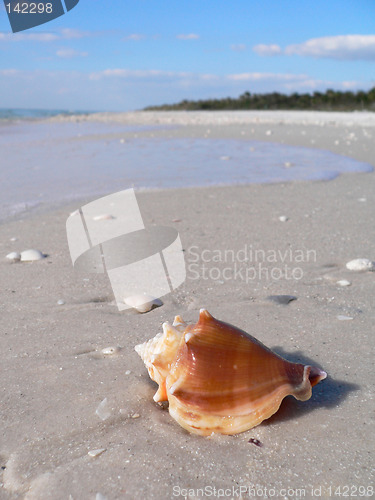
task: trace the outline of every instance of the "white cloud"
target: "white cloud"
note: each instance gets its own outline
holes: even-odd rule
[[[31,41],[48,42],[56,40],[60,37],[58,34],[45,32],[39,33],[12,33],[0,32],[0,40],[9,41]]]
[[[336,36],[330,36],[310,39],[299,44],[293,44],[289,45],[284,49],[277,45],[273,45],[259,44],[253,47],[253,51],[262,56],[272,56],[280,54],[292,55],[296,55],[319,58],[329,58],[339,60],[375,60],[375,35],[340,35]]]
[[[177,39],[186,40],[192,40],[199,39],[200,37],[200,35],[192,33],[188,34],[180,34],[176,36]]]
[[[0,31],[0,41],[3,40],[6,42],[22,42],[26,41],[39,42],[52,42],[63,39],[65,40],[69,40],[93,36],[99,32],[92,31],[83,31],[75,29],[69,28],[64,28],[55,33],[50,32],[26,33],[11,33]]]
[[[0,41],[2,40],[12,42],[26,41],[49,42],[54,41],[60,39],[77,39],[85,37],[91,36],[96,32],[91,32],[68,28],[65,28],[56,33],[50,32],[42,32],[20,33],[0,32]]]
[[[267,44],[259,44],[253,47],[254,52],[261,56],[274,56],[280,54],[282,51],[280,46],[275,44],[265,45]]]
[[[62,48],[56,52],[56,55],[61,58],[66,58],[68,59],[76,57],[84,57],[88,56],[88,53],[87,52],[83,52],[68,48]]]
[[[235,81],[253,81],[268,80],[279,81],[277,82],[284,81],[293,81],[307,79],[306,75],[293,74],[273,73],[250,72],[246,73],[233,74],[227,75],[227,79]]]
[[[67,39],[77,39],[89,36],[91,35],[91,32],[79,30],[77,29],[68,28],[60,29],[62,38]]]
[[[17,76],[21,73],[20,72],[19,70],[10,68],[11,69],[6,69],[0,70],[0,75],[8,77]]]
[[[123,38],[125,39],[122,40],[139,41],[145,38],[145,35],[137,33],[133,33]]]
[[[218,98],[229,95],[235,97],[246,91],[253,93],[278,92],[310,92],[314,90],[324,91],[328,88],[343,89],[350,87],[361,89],[369,89],[375,83],[367,81],[358,82],[358,86],[353,82],[315,80],[308,75],[283,73],[246,73],[222,75],[154,70],[132,70],[124,68],[110,69],[97,73],[74,71],[18,70],[11,67],[0,71],[0,107],[29,107],[31,101],[34,107],[77,109],[125,110],[138,109],[148,105],[178,102],[184,99],[195,99]]]
[[[310,56],[320,58],[331,58],[341,60],[375,60],[375,35],[340,35],[338,36],[333,36],[310,39],[300,44],[290,45],[286,47],[285,52],[288,55],[293,55]]]
[[[233,44],[230,46],[231,50],[240,52],[241,51],[247,50],[245,49],[247,48],[245,44]]]
[[[191,77],[192,74],[184,72],[163,71],[159,70],[135,70],[123,69],[117,68],[119,69],[108,69],[100,72],[92,73],[88,76],[92,80],[98,80],[104,78],[120,78],[132,80],[136,79],[175,78],[182,78]],[[207,78],[207,75],[202,75],[206,78]]]
[[[166,84],[181,88],[196,88],[200,87],[206,91],[210,88],[214,90],[218,88],[227,89],[223,93],[231,89],[241,91],[250,83],[252,91],[261,93],[266,92],[278,91],[282,92],[324,90],[330,87],[338,89],[363,88],[369,85],[364,82],[338,82],[315,79],[305,74],[282,73],[252,72],[222,75],[182,72],[155,70],[133,70],[122,68],[115,68],[88,74],[89,81],[122,81],[128,85],[161,85]]]
[[[342,83],[341,81],[342,88],[346,90],[354,90],[363,88],[363,86],[362,82],[358,81],[343,81]]]

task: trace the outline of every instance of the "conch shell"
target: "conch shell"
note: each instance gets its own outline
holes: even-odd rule
[[[216,319],[205,309],[201,309],[198,323],[189,326],[177,315],[172,326],[168,323],[163,323],[163,333],[158,334],[152,339],[135,347],[147,367],[151,379],[158,383],[159,387],[153,399],[157,402],[169,400],[169,413],[179,424],[190,432],[202,435],[209,435],[213,433],[236,434],[252,428],[271,416],[279,409],[281,402],[285,396],[292,395],[299,400],[306,401],[312,396],[312,387],[328,375],[317,367],[289,362],[278,356],[256,339],[240,329]]]

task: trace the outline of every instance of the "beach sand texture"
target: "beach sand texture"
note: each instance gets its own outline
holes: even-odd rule
[[[145,225],[173,226],[179,231],[185,253],[187,280],[175,292],[163,298],[164,305],[142,315],[132,311],[118,312],[107,277],[96,275],[77,275],[72,267],[65,230],[67,216],[86,201],[9,220],[0,225],[1,274],[0,303],[1,324],[0,341],[1,390],[0,499],[55,500],[205,498],[199,488],[229,498],[264,498],[271,488],[276,498],[334,498],[339,491],[370,497],[374,476],[374,365],[375,273],[346,270],[347,261],[363,257],[375,261],[375,173],[344,174],[329,182],[318,181],[160,190],[137,193]],[[161,331],[161,324],[179,314],[188,322],[196,322],[200,307],[206,307],[215,317],[240,327],[289,360],[320,366],[329,377],[314,388],[311,400],[302,403],[289,396],[275,415],[252,430],[235,436],[202,437],[189,434],[170,417],[167,410],[152,401],[156,389],[134,347]],[[177,123],[182,126],[152,132],[159,136],[236,138],[278,142],[325,149],[375,165],[375,121],[372,114],[322,114],[294,113],[293,121],[277,113],[234,114],[143,113],[130,115],[92,117],[88,120],[121,120],[125,123]],[[35,247],[49,255],[43,260],[30,263],[11,263],[4,258],[9,252]],[[263,250],[245,263],[225,255],[225,250],[237,251]],[[287,305],[279,305],[266,298],[280,293],[298,297]],[[249,275],[234,272],[236,266],[256,269]],[[108,356],[100,351],[108,347],[121,347]],[[95,412],[104,399],[102,418]],[[252,438],[261,441],[261,448],[248,441]],[[336,284],[339,280],[349,280],[350,286]],[[208,263],[201,260],[203,249]],[[214,251],[221,261],[214,262]],[[267,258],[276,254],[276,262]]]

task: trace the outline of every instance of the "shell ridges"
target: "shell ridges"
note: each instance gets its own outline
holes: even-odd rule
[[[136,346],[136,350],[143,360],[152,379],[160,385],[154,397],[155,401],[169,400],[169,413],[179,424],[190,432],[205,435],[214,433],[235,434],[252,428],[276,412],[285,396],[292,395],[298,400],[305,401],[311,397],[312,387],[328,375],[319,368],[290,362],[278,356],[256,339],[240,329],[216,319],[205,309],[201,309],[198,322],[194,324],[185,324],[180,316],[176,316],[173,325],[163,323],[163,332],[143,344]]]

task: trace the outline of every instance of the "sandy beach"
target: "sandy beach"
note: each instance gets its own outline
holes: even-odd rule
[[[178,230],[184,248],[187,277],[182,286],[163,298],[164,305],[142,315],[132,310],[118,312],[107,276],[77,274],[72,267],[65,229],[67,216],[90,199],[51,209],[42,208],[3,221],[0,226],[1,399],[0,498],[6,500],[97,500],[195,498],[337,498],[345,495],[372,498],[374,483],[374,370],[375,272],[348,271],[346,262],[363,257],[375,261],[375,173],[347,173],[329,181],[308,181],[153,190],[136,193],[145,225],[171,226]],[[173,421],[166,408],[152,401],[157,387],[133,347],[160,332],[162,323],[180,314],[186,322],[196,322],[203,306],[217,318],[240,327],[289,360],[321,367],[329,376],[314,388],[312,398],[304,403],[287,396],[276,415],[249,431],[233,436],[214,435],[208,438],[190,434]],[[103,114],[65,119],[83,122],[157,125],[161,128],[138,131],[139,137],[234,139],[269,142],[326,150],[375,166],[375,114],[367,113],[240,112],[236,113],[154,113]],[[30,263],[8,262],[7,253],[35,247],[48,255],[44,260]],[[273,295],[291,295],[297,298],[285,306],[267,299]],[[95,411],[106,397],[107,416],[103,421]],[[112,355],[102,354],[103,348],[118,347]],[[261,448],[248,441],[252,438],[261,441]],[[338,285],[339,280],[348,280],[349,286]]]

